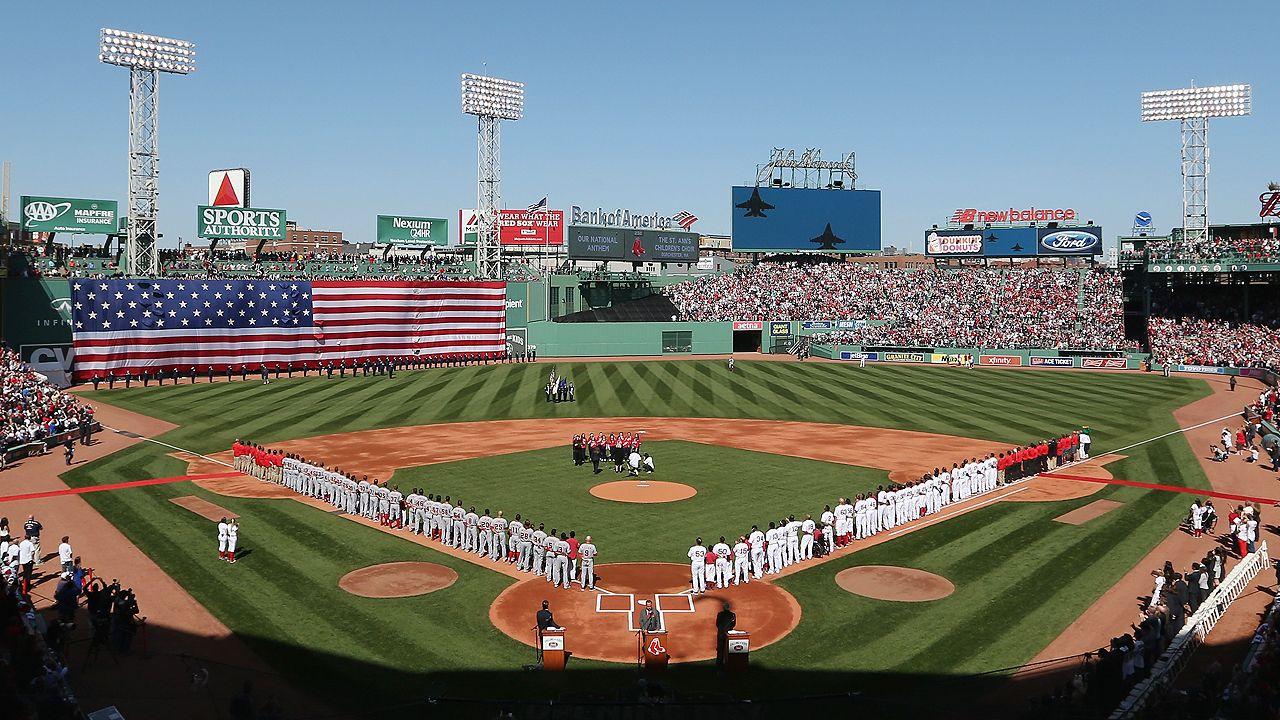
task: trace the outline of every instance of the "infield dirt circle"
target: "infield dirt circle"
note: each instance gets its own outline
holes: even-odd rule
[[[697,491],[694,487],[680,483],[663,481],[641,480],[628,480],[603,483],[592,487],[589,491],[593,496],[606,500],[633,503],[663,503],[684,500],[696,495]]]
[[[665,644],[673,662],[690,662],[715,658],[715,617],[727,600],[737,616],[737,628],[751,632],[751,648],[757,649],[782,639],[796,627],[802,614],[796,598],[780,587],[762,580],[696,595],[690,595],[690,567],[683,564],[637,562],[597,565],[597,590],[552,588],[544,578],[534,577],[510,586],[497,597],[490,608],[490,621],[502,632],[527,645],[534,646],[533,617],[543,600],[548,600],[556,623],[567,628],[566,647],[574,657],[634,664],[637,657],[636,629],[643,600],[653,601],[661,613],[667,636]]]
[[[944,577],[927,571],[905,567],[872,565],[848,568],[838,573],[835,578],[837,585],[848,592],[876,599],[903,602],[921,602],[942,599],[952,594],[956,587]]]
[[[422,595],[449,587],[459,578],[455,570],[444,566],[427,562],[394,562],[365,567],[349,572],[339,580],[339,587],[349,593],[368,598],[398,598]]]

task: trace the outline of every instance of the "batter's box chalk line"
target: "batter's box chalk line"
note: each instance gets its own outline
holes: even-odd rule
[[[596,594],[596,613],[604,613],[627,614],[629,632],[640,632],[634,615],[644,607],[633,593],[606,593]],[[665,617],[666,613],[677,614],[691,614],[695,612],[692,596],[685,593],[672,594],[668,593],[657,593],[653,595],[655,608],[659,618],[659,629],[666,631]],[[620,598],[618,602],[606,602],[604,598]],[[607,603],[615,607],[605,607]]]

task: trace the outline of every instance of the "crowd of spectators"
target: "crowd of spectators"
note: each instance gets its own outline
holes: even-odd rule
[[[1149,241],[1145,246],[1149,261],[1154,263],[1171,262],[1280,262],[1280,239],[1274,234],[1251,237],[1231,237],[1211,236],[1199,240],[1163,239]]]
[[[1109,270],[986,267],[895,269],[855,263],[808,264],[770,263],[745,267],[732,274],[708,276],[664,288],[685,321],[722,321],[758,319],[864,321],[863,326],[820,337],[815,341],[875,346],[1020,348],[1116,350],[1137,349],[1137,344],[1124,340],[1120,274]]]
[[[1233,323],[1228,321],[1187,317],[1154,317],[1149,318],[1148,329],[1151,353],[1155,362],[1174,364],[1280,368],[1280,328],[1273,325],[1250,323]]]
[[[69,394],[64,393],[37,373],[14,352],[6,348],[0,348],[0,454],[16,446],[44,440],[75,429],[92,421],[92,409]]]

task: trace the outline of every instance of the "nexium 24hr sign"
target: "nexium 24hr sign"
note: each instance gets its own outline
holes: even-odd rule
[[[286,236],[286,211],[281,209],[268,209],[204,206],[198,206],[198,236],[204,238],[285,240]]]

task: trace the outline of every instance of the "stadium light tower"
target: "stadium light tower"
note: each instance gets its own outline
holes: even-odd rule
[[[478,117],[477,230],[477,272],[481,278],[499,279],[502,275],[502,258],[498,227],[498,217],[501,201],[500,120],[521,120],[524,108],[524,83],[493,77],[463,74],[461,78],[462,112]]]
[[[1141,118],[1142,122],[1178,120],[1181,125],[1181,167],[1183,190],[1183,241],[1197,241],[1207,237],[1209,230],[1208,176],[1210,170],[1208,141],[1208,118],[1246,116],[1251,113],[1251,86],[1247,84],[1195,87],[1144,92],[1141,95]]]
[[[158,193],[158,74],[162,72],[185,75],[195,70],[195,44],[182,40],[105,28],[100,33],[100,62],[130,68],[130,114],[128,215],[126,253],[128,272],[140,275],[156,275],[159,269],[157,241]]]

